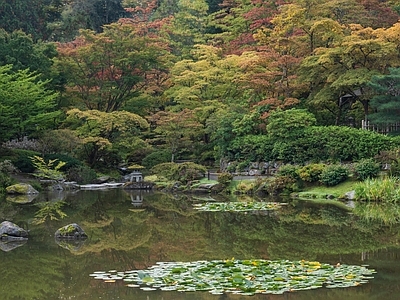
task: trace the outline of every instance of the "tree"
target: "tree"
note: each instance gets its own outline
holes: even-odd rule
[[[51,39],[52,29],[49,25],[50,23],[55,22],[60,18],[62,10],[67,0],[4,0],[0,2],[0,22],[2,28],[9,33],[20,30],[29,35],[30,35],[35,42],[40,40],[47,41]]]
[[[72,109],[67,112],[67,117],[65,121],[65,125],[75,130],[76,134],[82,139],[83,145],[82,151],[85,159],[92,168],[102,160],[106,163],[107,157],[113,150],[113,144],[122,134],[133,136],[139,135],[140,130],[148,129],[149,125],[145,119],[135,114],[124,111],[115,111],[110,113],[93,110],[82,111],[78,109]],[[112,165],[114,161],[108,161],[108,165]]]
[[[355,108],[357,103],[361,104],[361,109],[364,116],[367,116],[369,111],[369,101],[371,96],[368,84],[372,76],[385,73],[388,67],[399,65],[397,45],[388,38],[389,30],[365,28],[359,25],[351,25],[349,34],[345,36],[330,47],[321,47],[315,50],[313,55],[307,57],[303,60],[300,72],[304,81],[309,83],[312,90],[309,99],[310,108],[320,110],[327,109],[334,115],[335,125],[342,124],[344,117],[345,109]]]
[[[303,135],[305,128],[314,125],[316,121],[314,116],[306,110],[302,109],[290,109],[285,111],[281,110],[277,110],[271,113],[268,119],[267,132],[271,137],[277,141],[281,141],[286,140],[295,139]]]
[[[38,79],[38,75],[35,75],[27,70],[21,70],[14,73],[11,65],[0,66],[0,141],[4,142],[12,138],[21,138],[28,135],[35,134],[47,129],[52,129],[58,126],[58,119],[60,112],[55,109],[58,94],[45,88],[47,83]]]
[[[56,48],[54,44],[41,42],[34,42],[33,38],[20,30],[14,31],[10,33],[6,32],[4,29],[0,29],[0,65],[12,65],[12,70],[15,71],[29,69],[31,73],[32,71],[39,75],[37,79],[46,80],[53,79],[53,82],[49,82],[50,86],[55,87],[57,79],[55,74],[52,71],[53,59],[57,54]]]
[[[186,109],[179,112],[160,111],[149,118],[151,122],[156,125],[155,132],[160,135],[158,138],[167,145],[172,154],[171,162],[174,162],[178,152],[189,148],[193,153],[193,139],[199,135],[199,131],[202,127],[200,123],[198,123],[192,110]]]
[[[255,49],[255,40],[253,36],[258,31],[270,26],[270,19],[276,12],[276,3],[272,1],[260,0],[252,0],[240,1],[224,0],[219,4],[220,9],[210,16],[209,32],[211,29],[213,33],[211,37],[213,44],[223,48],[225,53],[239,55],[245,51],[251,51]]]
[[[206,19],[208,8],[208,6],[205,0],[180,0],[176,3],[178,9],[173,18],[170,25],[166,26],[165,29],[168,34],[171,41],[172,51],[174,54],[183,58],[190,58],[190,51],[195,44],[204,44],[204,36],[206,25]]]
[[[52,40],[67,42],[75,39],[79,34],[79,30],[84,29],[94,30],[97,34],[103,31],[103,26],[117,21],[121,18],[130,16],[129,14],[122,6],[122,0],[73,0],[69,1],[64,1],[63,9],[60,18],[48,26],[53,29],[52,36]]]
[[[127,101],[139,95],[144,91],[151,80],[156,81],[162,74],[167,72],[166,66],[168,62],[168,53],[165,48],[165,44],[161,43],[157,38],[140,36],[136,33],[133,25],[113,24],[105,27],[103,33],[97,34],[92,31],[82,31],[80,37],[72,43],[58,44],[59,57],[57,61],[57,68],[65,74],[69,86],[68,93],[80,101],[82,106],[90,110],[94,109],[107,112],[115,111],[123,107]]]
[[[385,124],[396,123],[400,122],[400,68],[389,68],[389,74],[383,75],[376,75],[371,78],[370,86],[376,94],[371,100],[370,104],[373,109],[373,113],[368,115],[368,119],[372,122],[376,124]]]
[[[196,45],[192,51],[193,59],[187,59],[179,61],[171,68],[171,87],[165,92],[165,96],[169,97],[181,108],[187,108],[192,109],[203,106],[208,101],[218,101],[224,103],[240,100],[243,93],[241,86],[240,79],[243,75],[240,68],[241,61],[250,59],[245,55],[241,56],[233,55],[226,57],[222,55],[222,49],[217,47],[202,45]]]

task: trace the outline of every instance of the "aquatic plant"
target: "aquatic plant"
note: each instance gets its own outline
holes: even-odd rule
[[[257,202],[210,202],[204,203],[194,204],[194,209],[205,211],[248,211],[269,210],[274,210],[280,208],[285,203],[271,202]]]
[[[364,283],[373,278],[372,274],[376,273],[373,269],[369,269],[365,266],[346,265],[342,264],[333,265],[312,261],[266,260],[260,259],[244,260],[227,259],[229,260],[196,261],[192,262],[160,262],[145,270],[135,270],[120,272],[114,270],[106,272],[98,271],[90,275],[95,279],[99,279],[105,282],[112,283],[122,279],[128,287],[138,287],[145,291],[155,290],[188,292],[199,291],[208,291],[213,294],[219,294],[228,293],[244,295],[265,294],[281,294],[294,291],[315,289],[324,287],[331,288],[341,288],[357,286]]]

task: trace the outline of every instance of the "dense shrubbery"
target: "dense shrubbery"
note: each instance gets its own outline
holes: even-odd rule
[[[148,169],[150,169],[155,166],[159,164],[166,163],[171,161],[171,157],[172,155],[170,151],[166,150],[162,150],[160,151],[156,151],[151,153],[145,157],[142,161],[142,165]]]
[[[234,140],[229,148],[230,152],[226,154],[228,159],[234,159],[256,161],[267,161],[280,160],[286,163],[298,163],[303,164],[309,162],[332,161],[356,161],[367,158],[372,158],[381,152],[390,150],[400,146],[400,138],[388,136],[365,130],[341,126],[311,126],[296,130],[297,134],[294,138],[290,134],[285,138],[273,138],[267,134],[263,135],[246,137],[239,137]]]
[[[26,150],[17,149],[13,150],[14,155],[10,159],[13,164],[16,168],[22,172],[27,173],[32,173],[35,171],[35,167],[32,162],[31,158],[35,156],[40,156],[40,153],[34,151]]]
[[[233,179],[233,175],[232,174],[228,172],[224,172],[224,173],[219,174],[218,179],[218,183],[224,185],[224,186],[228,186]]]
[[[296,180],[288,176],[277,176],[273,177],[268,180],[264,189],[268,194],[272,195],[276,195],[282,193],[289,193],[294,192],[298,190],[298,184]]]
[[[329,165],[325,167],[320,175],[320,182],[327,186],[334,186],[348,179],[350,173],[348,167],[344,166],[338,164],[334,164],[336,165]]]
[[[297,165],[293,165],[287,164],[289,165],[284,165],[280,167],[277,173],[277,175],[283,176],[287,176],[289,177],[297,180],[300,179],[299,175],[299,171],[301,167]]]
[[[234,191],[238,194],[253,194],[255,190],[257,185],[256,182],[252,181],[240,181],[236,187],[236,191]]]
[[[357,179],[362,180],[370,179],[378,176],[378,175],[380,171],[380,165],[375,160],[371,159],[362,159],[357,163],[355,164],[354,169],[355,174],[357,178]]]
[[[80,161],[75,158],[68,155],[60,154],[48,154],[44,155],[44,157],[45,160],[56,160],[64,162],[66,164],[59,170],[64,172],[66,171],[73,167],[83,166],[81,165],[83,165],[81,161]]]
[[[298,170],[298,174],[301,180],[312,183],[318,182],[320,180],[320,176],[326,167],[324,164],[309,164],[304,166]]]
[[[68,169],[66,177],[68,181],[74,181],[78,183],[79,184],[86,184],[93,183],[94,181],[97,177],[97,175],[95,171],[89,167],[82,165],[77,165],[79,166],[75,166]]]
[[[9,174],[16,171],[15,167],[12,164],[9,160],[6,160],[0,163],[0,193],[4,193],[6,187],[11,185],[15,183],[15,181]]]
[[[174,163],[165,163],[159,164],[155,166],[151,169],[152,173],[163,176],[169,180],[179,181],[185,184],[191,181],[198,179],[203,178],[207,170],[204,166],[199,165],[192,162],[178,163]]]
[[[223,154],[228,159],[240,160],[257,161],[269,161],[273,159],[272,152],[273,148],[273,144],[271,139],[268,135],[262,134],[264,135],[250,135],[238,137],[233,140],[230,144],[229,148],[229,152]]]

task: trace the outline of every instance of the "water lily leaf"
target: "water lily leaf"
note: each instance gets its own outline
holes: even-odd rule
[[[224,260],[185,262],[160,262],[146,270],[133,270],[125,272],[114,271],[107,273],[98,271],[90,274],[93,278],[103,280],[107,282],[114,282],[121,279],[125,281],[135,283],[126,285],[133,288],[137,286],[146,291],[156,290],[189,292],[198,291],[208,291],[213,294],[221,294],[225,292],[243,295],[266,294],[281,294],[291,291],[309,290],[323,287],[332,288],[340,287],[341,288],[357,286],[367,282],[376,271],[363,266],[331,265],[318,262],[278,260],[273,261],[265,260],[237,260],[233,258]]]
[[[153,291],[158,290],[156,288],[146,287],[142,287],[140,288],[144,291]]]

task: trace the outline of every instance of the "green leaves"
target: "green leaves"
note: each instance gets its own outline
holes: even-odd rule
[[[58,94],[46,89],[46,82],[37,81],[38,75],[29,72],[29,70],[18,71],[13,74],[11,65],[0,66],[0,107],[1,111],[0,118],[0,140],[6,140],[10,138],[21,137],[30,133],[39,131],[54,125],[57,115],[55,112],[55,101]]]
[[[63,172],[59,170],[67,163],[60,161],[56,160],[58,159],[50,160],[47,162],[41,157],[35,155],[35,156],[31,157],[32,164],[34,165],[37,170],[37,173],[34,173],[35,176],[41,178],[60,181],[64,179],[64,177]]]
[[[250,211],[271,210],[275,210],[280,208],[285,203],[269,202],[206,202],[208,203],[194,204],[194,208],[198,210],[205,211]]]
[[[107,272],[95,272],[89,276],[111,283],[121,279],[127,282],[134,282],[138,285],[127,284],[128,287],[139,287],[143,290],[153,290],[157,288],[164,291],[179,291],[183,292],[194,291],[208,291],[213,294],[229,293],[242,295],[267,294],[281,294],[288,292],[320,288],[324,286],[331,288],[340,288],[357,286],[367,282],[375,271],[364,266],[344,265],[331,265],[323,263],[302,260],[300,261],[278,260],[273,261],[260,259],[242,260],[236,260],[232,258],[227,260],[198,261],[190,262],[159,262],[145,271],[141,270],[135,270],[124,272],[111,271]]]
[[[35,205],[39,207],[39,209],[35,214],[35,216],[33,220],[33,224],[37,225],[45,222],[48,220],[57,220],[65,218],[68,215],[62,211],[62,207],[66,204],[64,201],[58,201],[56,202],[39,202]]]

